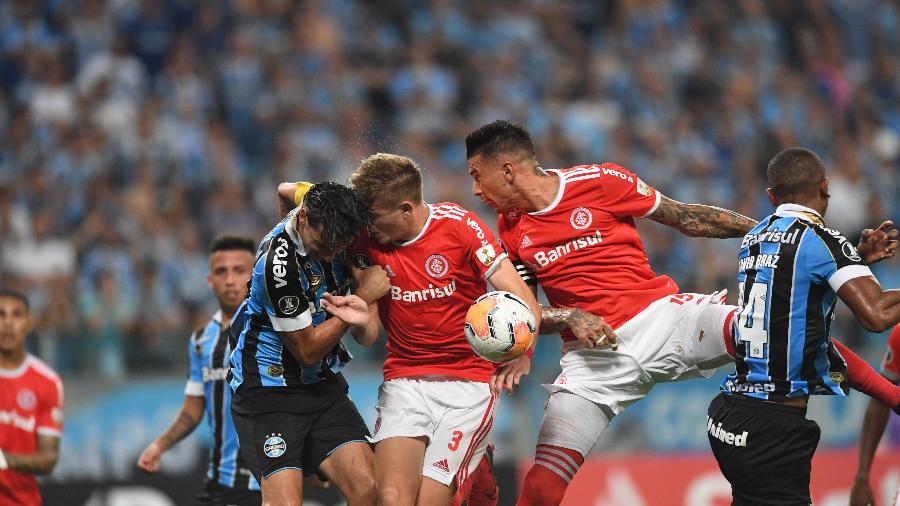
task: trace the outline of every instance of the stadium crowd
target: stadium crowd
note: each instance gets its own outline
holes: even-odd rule
[[[192,328],[210,317],[214,303],[205,284],[209,239],[223,232],[262,236],[277,217],[276,185],[279,181],[345,179],[363,157],[380,150],[412,156],[425,168],[427,200],[450,200],[478,210],[493,225],[492,213],[471,196],[463,139],[468,130],[501,117],[521,122],[530,129],[545,169],[587,161],[613,161],[630,168],[666,195],[682,201],[716,204],[754,217],[769,214],[764,195],[766,161],[783,146],[803,144],[823,156],[831,174],[829,224],[850,236],[900,214],[900,7],[896,2],[828,0],[798,2],[659,0],[457,2],[448,0],[382,2],[261,0],[115,0],[45,1],[15,0],[0,3],[0,284],[26,291],[41,322],[35,341],[43,358],[63,374],[99,374],[112,381],[146,369],[183,368],[183,345]],[[735,241],[688,240],[672,230],[651,223],[640,226],[653,265],[691,291],[735,290]],[[837,333],[853,346],[866,337],[846,314]],[[900,286],[900,271],[893,262],[876,271],[890,287]],[[554,370],[555,358],[534,363]],[[556,355],[556,341],[543,352]],[[381,356],[377,347],[362,358]]]

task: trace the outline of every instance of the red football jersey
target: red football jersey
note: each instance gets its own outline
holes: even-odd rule
[[[63,412],[63,387],[59,376],[46,364],[32,355],[27,355],[24,363],[14,371],[0,370],[0,449],[5,453],[34,453],[37,449],[37,435],[61,436]],[[11,470],[2,470],[0,474],[0,504],[41,505],[41,498],[35,476]]]
[[[463,330],[466,313],[474,300],[486,292],[486,280],[506,254],[493,234],[475,214],[453,203],[429,204],[429,217],[418,236],[406,243],[382,246],[364,234],[350,247],[350,255],[354,263],[368,262],[383,266],[390,280],[390,293],[379,300],[379,317],[388,334],[387,357],[384,363],[384,380],[431,375],[443,375],[474,381],[488,381],[496,366],[474,354],[465,337]]]
[[[550,171],[560,176],[560,186],[555,198],[546,209],[528,213],[512,212],[501,215],[498,222],[500,239],[523,278],[530,283],[539,282],[551,305],[557,307],[577,307],[600,315],[614,328],[619,327],[656,300],[678,292],[677,284],[667,276],[658,276],[651,268],[633,218],[647,216],[657,209],[660,199],[658,192],[625,168],[609,163],[598,165],[585,165]],[[575,339],[567,328],[561,333],[564,340]]]
[[[887,345],[887,350],[881,366],[882,372],[886,377],[895,383],[900,383],[900,323],[894,327],[888,338]]]

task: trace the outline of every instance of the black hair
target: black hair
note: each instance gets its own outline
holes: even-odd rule
[[[254,241],[248,237],[232,235],[220,235],[213,239],[210,246],[210,253],[213,253],[221,251],[227,251],[240,250],[247,251],[254,255],[256,254],[256,246]]]
[[[322,241],[328,247],[333,248],[351,241],[369,223],[370,217],[368,206],[347,186],[332,182],[324,182],[313,185],[304,197],[302,205],[306,212],[309,225],[315,229],[322,229]]]
[[[767,176],[768,184],[775,196],[781,200],[796,198],[808,198],[814,196],[819,184],[824,178],[824,165],[821,159],[811,150],[801,147],[790,147],[780,152],[772,158],[767,167]]]
[[[523,151],[530,155],[535,156],[534,144],[527,130],[522,126],[506,120],[496,120],[477,129],[467,135],[466,140],[467,159],[480,154],[487,159],[501,153],[511,153],[517,151]]]
[[[16,299],[20,301],[25,305],[26,311],[30,310],[29,302],[27,298],[23,293],[13,289],[0,287],[0,298],[6,297]]]

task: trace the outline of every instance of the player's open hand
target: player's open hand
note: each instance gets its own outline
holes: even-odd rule
[[[354,293],[368,303],[372,303],[388,293],[390,289],[390,283],[385,271],[380,265],[374,265],[363,269],[353,266],[352,273],[355,283]]]
[[[498,396],[502,394],[504,388],[508,389],[511,396],[514,388],[519,386],[521,379],[530,372],[531,359],[524,354],[517,358],[508,362],[501,364],[490,378],[489,383],[490,388],[493,394]]]
[[[600,316],[579,309],[575,309],[567,320],[567,325],[573,334],[581,344],[588,348],[593,348],[597,347],[601,348],[609,346],[612,350],[616,350],[618,345],[617,342],[618,337],[613,328]]]
[[[867,478],[857,477],[854,481],[851,491],[849,503],[849,506],[877,506],[873,492]]]
[[[899,245],[898,238],[900,234],[897,229],[893,228],[893,221],[885,221],[875,229],[864,229],[861,233],[860,243],[857,248],[857,252],[866,264],[870,265],[882,260],[893,257]]]
[[[325,311],[352,326],[363,326],[367,324],[369,319],[368,305],[365,301],[356,295],[336,296],[326,292],[321,302],[322,306]]]
[[[140,456],[137,463],[138,467],[143,471],[147,473],[154,473],[158,472],[160,465],[160,460],[162,452],[156,442],[154,442],[147,446]]]

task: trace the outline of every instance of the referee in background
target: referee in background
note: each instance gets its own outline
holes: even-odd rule
[[[720,393],[708,407],[707,430],[710,444],[721,470],[732,486],[733,505],[811,505],[809,486],[812,457],[819,441],[820,427],[805,416],[809,395],[847,395],[847,361],[831,343],[830,332],[837,297],[845,302],[865,329],[880,333],[900,321],[900,290],[883,291],[867,265],[894,256],[898,233],[888,221],[875,230],[866,230],[857,249],[839,232],[825,227],[823,219],[829,200],[828,182],[821,159],[809,149],[793,147],[779,153],[768,163],[768,199],[777,209],[773,215],[763,218],[743,239],[739,259],[739,314],[735,320],[736,370],[724,379]]]

